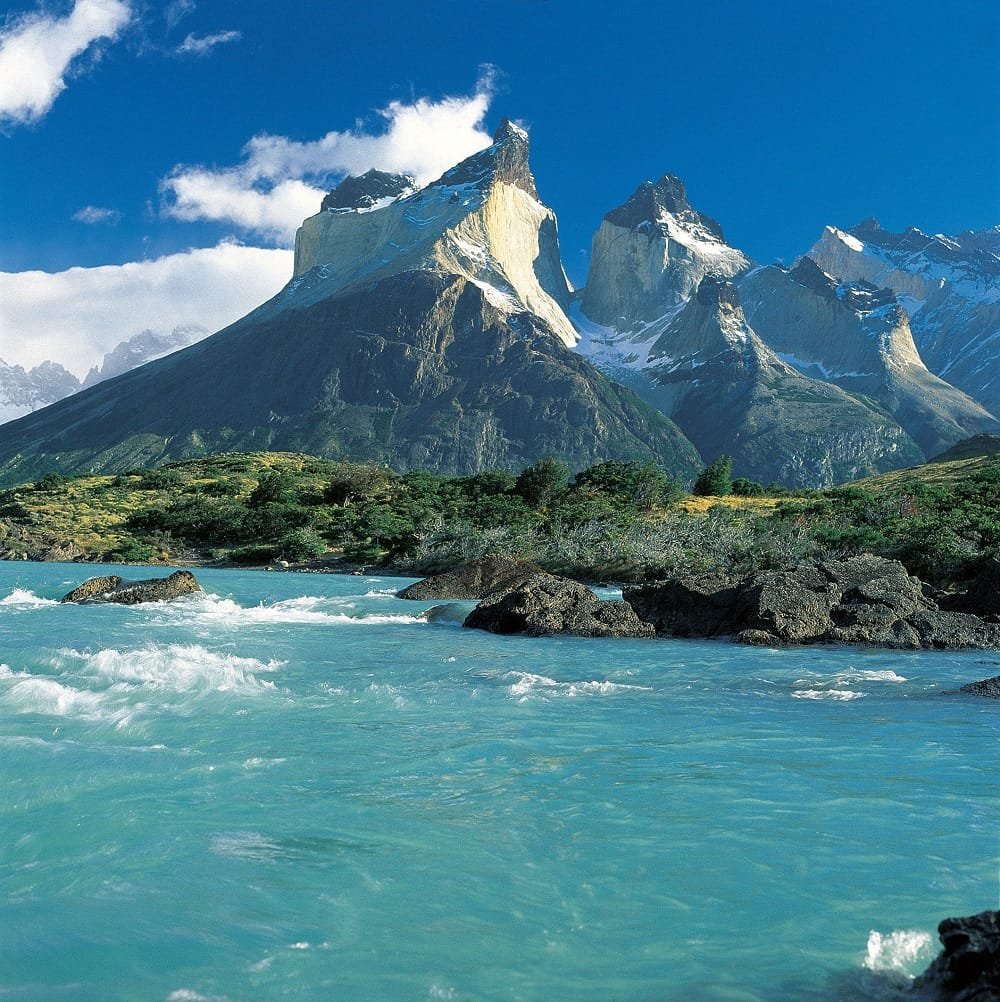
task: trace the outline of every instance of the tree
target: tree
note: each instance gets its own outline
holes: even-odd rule
[[[681,488],[662,470],[652,463],[610,460],[583,471],[576,476],[573,486],[575,490],[591,495],[599,493],[636,505],[640,510],[649,510],[658,505],[667,504],[678,499],[682,493]]]
[[[702,470],[694,484],[693,493],[699,496],[710,496],[721,497],[730,495],[732,491],[731,471],[732,465],[731,457],[723,455],[718,457],[710,464]]]
[[[517,478],[514,489],[527,503],[536,507],[544,506],[565,489],[569,478],[569,468],[564,462],[551,458],[545,458],[524,469]]]

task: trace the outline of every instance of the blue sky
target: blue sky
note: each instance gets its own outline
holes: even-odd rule
[[[559,216],[564,258],[573,281],[583,283],[590,237],[604,212],[623,201],[641,181],[670,171],[684,178],[694,205],[720,221],[730,241],[760,261],[793,260],[831,223],[846,227],[874,214],[888,227],[951,233],[1000,224],[999,7],[981,2],[742,2],[690,3],[569,0],[426,0],[422,3],[240,0],[48,0],[8,6],[0,37],[0,358],[28,365],[52,356],[79,370],[141,328],[200,322],[214,330],[280,287],[290,267],[287,251],[298,217],[319,208],[315,192],[369,166],[407,168],[427,179],[481,144],[504,114],[529,127],[539,192]]]

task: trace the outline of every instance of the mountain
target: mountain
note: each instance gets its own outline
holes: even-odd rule
[[[872,218],[847,231],[828,226],[808,254],[820,268],[844,283],[861,280],[892,290],[908,313],[916,347],[929,369],[968,394],[993,413],[1000,413],[1000,353],[995,349],[1000,332],[1000,227],[952,236],[926,234],[912,227],[899,234],[885,230]]]
[[[687,301],[707,274],[730,278],[748,269],[752,263],[743,253],[727,245],[720,224],[690,206],[683,181],[672,175],[665,175],[657,182],[645,181],[625,203],[607,213],[593,239],[589,271],[582,301],[582,312],[592,321],[624,333],[654,320]]]
[[[685,477],[699,469],[701,458],[672,422],[569,350],[577,336],[563,308],[571,294],[562,269],[555,217],[539,200],[529,163],[527,134],[504,121],[489,148],[467,159],[418,193],[386,194],[380,177],[352,185],[355,191],[334,193],[327,208],[304,222],[297,235],[294,278],[276,297],[222,332],[0,428],[0,483],[34,478],[47,471],[109,471],[232,450],[286,450],[462,473],[493,467],[519,467],[550,454],[581,468],[612,457],[652,460]],[[332,205],[350,199],[357,207]]]
[[[209,331],[196,325],[174,327],[170,332],[159,332],[147,329],[120,343],[104,356],[102,365],[92,367],[83,381],[82,387],[89,387],[194,343],[208,336]]]
[[[908,315],[893,292],[862,280],[839,282],[806,255],[791,270],[776,265],[753,270],[741,280],[740,291],[749,321],[768,346],[803,374],[831,382],[855,394],[874,399],[890,413],[929,458],[961,440],[980,433],[1000,431],[1000,423],[976,401],[929,371],[922,361],[911,332]]]
[[[753,267],[749,257],[727,244],[719,224],[690,205],[682,182],[670,174],[655,183],[645,181],[624,205],[607,213],[594,239],[587,284],[578,308],[570,311],[582,335],[577,350],[612,377],[628,385],[670,417],[706,458],[729,453],[737,475],[801,486],[824,485],[919,461],[924,457],[912,439],[883,409],[784,361],[746,320],[736,282]]]
[[[666,321],[653,327],[658,336],[651,345],[643,375],[650,382],[646,397],[672,418],[705,457],[731,454],[735,474],[799,487],[830,484],[920,461],[921,453],[897,424],[838,387],[805,376],[775,354],[747,322],[735,283],[709,275],[702,279],[694,296]]]
[[[80,389],[79,380],[58,363],[46,361],[28,370],[19,365],[9,365],[0,358],[0,423],[31,413]]]

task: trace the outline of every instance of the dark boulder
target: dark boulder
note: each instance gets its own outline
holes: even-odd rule
[[[969,614],[940,610],[924,584],[909,574],[900,562],[865,554],[842,560],[804,563],[792,569],[760,571],[738,578],[711,575],[689,576],[626,588],[624,596],[643,620],[654,624],[659,634],[686,637],[732,636],[743,643],[762,644],[848,643],[903,648],[955,648],[1000,646],[1000,626]]]
[[[973,614],[979,616],[1000,616],[1000,560],[988,559],[981,564],[977,574],[967,582],[964,591],[943,595],[939,600],[940,607],[946,610]]]
[[[652,637],[655,631],[650,624],[642,622],[628,603],[621,601],[602,601],[587,587],[577,582],[541,571],[508,587],[494,590],[481,601],[465,620],[463,626],[502,634],[525,634],[529,636],[568,635],[592,637]]]
[[[1000,911],[986,911],[974,916],[946,919],[939,924],[937,931],[944,949],[921,976],[913,984],[914,994],[921,998],[944,1002],[995,1002],[1000,999]]]
[[[125,581],[117,575],[91,578],[60,599],[64,603],[97,602],[129,605],[149,602],[166,601],[203,590],[191,572],[179,570],[165,578]]]
[[[965,693],[993,699],[1000,699],[1000,675],[990,678],[966,684],[960,687],[959,691]]]
[[[481,599],[498,588],[506,588],[542,572],[540,567],[527,561],[499,555],[487,555],[440,574],[431,576],[397,592],[399,598],[419,600],[460,600]]]

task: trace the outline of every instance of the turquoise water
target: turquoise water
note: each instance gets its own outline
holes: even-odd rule
[[[0,568],[0,879],[0,997],[32,1000],[368,999],[709,1000],[884,999],[935,953],[937,920],[997,906],[999,703],[946,693],[961,683],[1000,673],[995,653],[917,654],[850,649],[761,650],[720,643],[501,638],[459,628],[453,615],[428,623],[419,613],[432,605],[393,598],[399,578],[199,571],[209,594],[165,606],[60,606],[53,600],[97,570],[73,565],[3,564]]]

